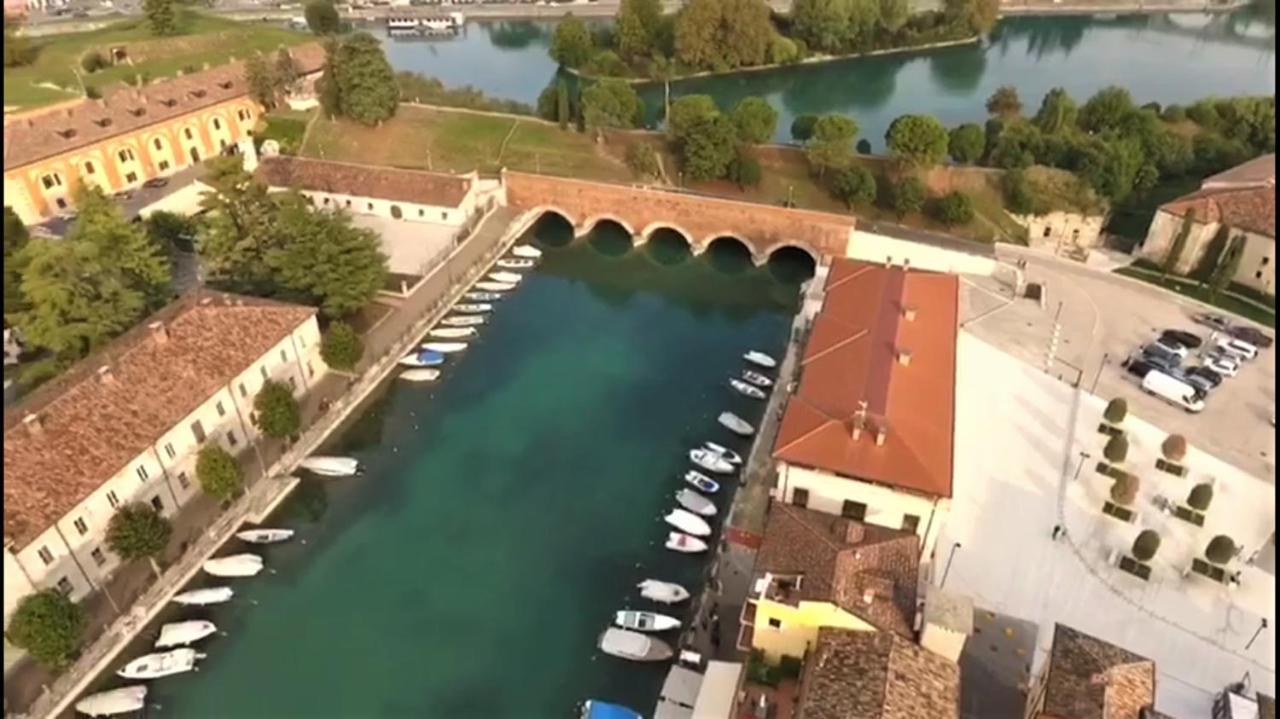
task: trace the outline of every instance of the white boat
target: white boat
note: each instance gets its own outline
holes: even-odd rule
[[[159,649],[190,644],[216,633],[218,628],[211,622],[206,620],[192,620],[165,624],[161,626],[159,636],[154,646]]]
[[[511,254],[517,257],[535,259],[540,258],[543,254],[541,250],[531,245],[523,244],[512,247]]]
[[[518,273],[502,271],[488,273],[490,279],[500,283],[506,283],[514,285],[520,282],[524,277]]]
[[[666,582],[654,579],[645,579],[637,585],[642,597],[651,601],[666,604],[675,604],[687,600],[691,595],[685,588],[678,584]]]
[[[421,350],[405,356],[398,361],[398,365],[414,368],[423,368],[437,366],[444,362],[444,358],[442,354],[436,352]]]
[[[259,556],[251,553],[243,553],[235,555],[208,560],[203,563],[202,567],[205,572],[213,576],[222,577],[249,577],[260,573],[264,567],[263,559]]]
[[[667,549],[683,553],[699,553],[707,551],[708,547],[706,542],[687,534],[679,532],[670,532],[665,545]]]
[[[516,285],[512,283],[493,281],[481,281],[475,283],[474,287],[479,290],[491,292],[506,292],[514,289]]]
[[[116,672],[118,676],[128,679],[154,679],[195,670],[196,660],[204,659],[206,655],[190,648],[182,648],[165,652],[149,654],[132,660]]]
[[[515,259],[508,259],[504,258],[499,260],[494,264],[498,267],[506,269],[527,269],[532,268],[535,264],[534,260],[525,258]]]
[[[719,455],[725,459],[730,463],[734,465],[743,465],[743,458],[739,454],[721,445],[710,441],[704,442],[703,447]]]
[[[497,292],[469,291],[463,293],[462,298],[474,302],[490,302],[502,299],[504,295]]]
[[[697,537],[706,537],[712,533],[712,528],[705,520],[688,510],[676,508],[671,510],[669,514],[665,515],[664,519],[668,524],[685,533]]]
[[[360,468],[358,460],[352,457],[317,455],[313,455],[302,460],[299,464],[301,468],[306,469],[316,474],[327,476],[350,476],[360,473]]]
[[[661,640],[633,631],[610,627],[600,635],[598,646],[604,652],[613,656],[634,661],[661,661],[671,658],[674,652],[670,646]]]
[[[296,533],[291,529],[254,528],[240,531],[236,533],[236,536],[243,541],[256,544],[269,544],[281,542],[289,539]]]
[[[486,318],[482,316],[471,314],[473,315],[450,316],[441,320],[440,325],[458,327],[472,327],[486,323]]]
[[[439,327],[428,330],[428,335],[432,337],[448,339],[469,338],[477,335],[477,330],[473,327]]]
[[[188,606],[204,606],[223,603],[229,601],[233,595],[232,587],[221,586],[190,590],[176,595],[170,600],[178,604]]]
[[[767,368],[775,368],[778,362],[772,357],[762,352],[754,351],[749,351],[743,357],[745,361]]]
[[[388,30],[415,30],[419,27],[418,18],[403,18],[389,17],[386,22]]]
[[[740,377],[747,382],[758,387],[765,388],[773,387],[773,380],[763,374],[750,370],[743,370]]]
[[[701,516],[708,517],[716,515],[717,509],[714,503],[706,497],[691,489],[686,488],[682,488],[676,492],[675,499],[680,505],[691,512]]]
[[[682,623],[676,618],[654,612],[630,610],[615,611],[614,622],[616,626],[626,629],[643,632],[658,632],[678,629]]]
[[[739,393],[745,396],[753,399],[762,400],[766,398],[766,394],[761,389],[743,381],[732,377],[729,381],[730,386]]]
[[[460,303],[453,306],[452,310],[456,312],[467,314],[483,314],[492,311],[493,305],[489,303]]]
[[[416,382],[424,382],[433,381],[439,378],[441,374],[440,369],[430,368],[412,368],[404,370],[400,373],[399,378],[409,381]]]
[[[75,704],[76,712],[92,717],[104,717],[140,711],[145,708],[145,700],[148,689],[145,685],[132,685],[101,692],[86,697]]]
[[[466,349],[469,343],[464,342],[429,342],[421,345],[422,349],[427,351],[436,352],[443,354],[459,352]]]
[[[726,459],[720,455],[710,450],[704,448],[700,448],[689,451],[689,457],[690,461],[701,468],[714,473],[725,474],[731,474],[734,470],[734,466]]]
[[[704,493],[713,494],[717,493],[720,488],[719,483],[707,476],[695,470],[688,470],[684,476],[684,480]]]
[[[734,414],[726,411],[721,413],[718,418],[719,423],[731,431],[742,436],[750,436],[754,434],[755,429],[751,424]]]

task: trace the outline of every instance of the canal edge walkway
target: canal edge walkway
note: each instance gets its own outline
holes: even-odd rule
[[[479,221],[472,236],[458,246],[418,284],[423,289],[438,272],[449,281],[449,292],[427,306],[426,310],[373,361],[350,387],[252,487],[236,500],[202,535],[147,591],[82,653],[80,658],[31,706],[25,716],[52,719],[61,715],[128,645],[131,641],[199,571],[204,561],[219,549],[245,521],[264,518],[298,485],[297,479],[287,476],[301,460],[316,450],[363,402],[383,382],[406,351],[459,297],[530,225],[529,217],[513,224],[513,212],[498,205]],[[472,262],[455,282],[452,273],[456,260],[470,257]],[[496,237],[489,248],[480,247],[486,235]],[[498,224],[503,229],[495,234],[493,230]]]

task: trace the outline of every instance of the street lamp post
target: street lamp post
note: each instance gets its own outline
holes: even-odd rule
[[[960,542],[955,542],[949,554],[942,578],[939,584],[939,588],[943,587],[948,576],[950,568],[956,552],[962,546]]]
[[[1077,480],[1084,464],[1086,460],[1092,456],[1089,453],[1082,451],[1079,453],[1080,459],[1073,477],[1073,482]]]
[[[1104,353],[1099,365],[1098,369],[1090,389],[1091,394],[1095,393],[1097,385],[1104,367],[1105,367],[1109,357],[1109,353]]]
[[[1268,622],[1266,618],[1262,618],[1258,627],[1254,634],[1246,645],[1245,650],[1249,650],[1263,630],[1268,627]]]

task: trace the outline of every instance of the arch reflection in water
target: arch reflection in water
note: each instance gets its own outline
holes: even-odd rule
[[[672,266],[682,264],[692,257],[692,251],[688,239],[681,233],[671,228],[661,227],[652,231],[645,247],[645,255],[660,266]]]
[[[808,280],[816,274],[817,260],[809,251],[799,247],[787,245],[774,250],[769,256],[767,264],[768,271],[776,281],[786,284],[798,284]]]
[[[591,246],[601,254],[607,257],[622,257],[628,254],[632,248],[632,233],[616,221],[608,219],[603,219],[596,222],[595,226],[590,230],[587,236]]]
[[[746,271],[754,266],[751,249],[742,239],[731,236],[720,236],[710,242],[704,256],[712,268],[720,272],[728,274],[738,274]]]
[[[572,222],[563,215],[553,210],[546,210],[535,222],[532,228],[532,235],[536,243],[549,247],[563,247],[568,245],[572,242],[574,235]]]

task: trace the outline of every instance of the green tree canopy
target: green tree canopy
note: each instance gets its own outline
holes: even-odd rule
[[[676,58],[682,63],[693,68],[711,70],[723,70],[763,64],[767,59],[772,42],[777,33],[770,17],[770,10],[763,0],[689,0],[677,16],[674,41]]]
[[[4,36],[3,40],[4,56],[4,67],[7,68],[28,65],[34,61],[39,52],[38,48],[27,36],[19,34],[20,20],[6,17],[4,21]]]
[[[333,67],[338,96],[338,107],[343,116],[366,125],[376,125],[392,117],[398,106],[399,92],[394,73],[378,40],[368,33],[358,32],[345,39],[338,48]]]
[[[899,218],[920,211],[924,206],[927,196],[927,191],[923,182],[916,175],[907,175],[885,188],[889,208],[893,210]]]
[[[234,457],[218,444],[211,442],[202,447],[198,454],[196,470],[197,477],[204,491],[214,498],[225,501],[233,498],[240,490],[243,485],[243,474]]]
[[[1118,434],[1111,437],[1104,447],[1104,457],[1109,461],[1113,463],[1123,463],[1127,458],[1129,447],[1128,441],[1123,434]]]
[[[719,113],[710,117],[701,117],[689,129],[681,145],[682,172],[690,181],[701,181],[721,178],[726,175],[730,164],[737,155],[737,141],[735,128],[730,120]]]
[[[973,123],[965,123],[952,129],[948,137],[947,152],[955,161],[964,164],[972,164],[977,162],[981,159],[985,149],[985,134],[982,127]]]
[[[745,151],[744,147],[739,147],[736,156],[731,162],[726,176],[741,188],[758,186],[762,178],[762,170],[759,162]]]
[[[287,48],[282,47],[277,50],[273,71],[278,89],[285,92],[293,91],[297,82],[299,73],[297,65]]]
[[[1200,512],[1207,512],[1211,504],[1214,494],[1213,487],[1209,484],[1205,483],[1201,483],[1194,486],[1189,493],[1187,501],[1187,505]]]
[[[21,282],[24,263],[20,258],[26,257],[22,253],[29,241],[29,234],[24,224],[13,209],[6,205],[4,209],[4,224],[3,228],[4,250],[3,258],[4,276],[4,313],[6,317],[21,310],[25,305],[22,299]]]
[[[617,16],[616,47],[621,56],[632,61],[642,58],[646,58],[660,51],[657,42],[662,19],[662,8],[659,0],[622,0]]]
[[[835,53],[841,50],[848,32],[850,9],[848,0],[794,0],[792,10],[793,29],[797,37],[801,38],[813,49],[828,53]]]
[[[188,216],[165,210],[157,210],[148,215],[143,222],[146,236],[162,255],[170,257],[177,251],[189,252],[193,250],[193,243],[196,232],[196,223]]]
[[[687,137],[691,129],[703,120],[719,115],[720,111],[711,95],[698,94],[679,97],[670,104],[669,113],[667,117],[667,133],[678,142]]]
[[[660,174],[660,165],[657,152],[651,145],[641,142],[637,142],[628,146],[625,155],[627,165],[638,175],[643,178],[657,178]]]
[[[814,127],[818,119],[818,115],[808,114],[804,114],[798,116],[794,119],[790,129],[790,134],[794,140],[803,143],[808,141],[812,136]]]
[[[358,334],[348,323],[336,321],[329,325],[322,338],[321,351],[321,357],[329,367],[339,370],[349,371],[355,368],[362,356],[364,351],[363,344]]]
[[[1120,129],[1137,110],[1128,90],[1117,86],[1109,86],[1100,90],[1089,99],[1080,110],[1078,116],[1079,127],[1086,131],[1096,133]]]
[[[386,281],[388,258],[382,252],[379,238],[373,230],[352,226],[350,216],[341,211],[317,210],[298,195],[291,192],[282,198],[276,227],[282,239],[266,252],[266,261],[273,274],[274,294],[316,305],[328,317],[345,317],[372,301]]]
[[[1156,554],[1161,544],[1161,540],[1158,534],[1154,530],[1146,529],[1139,533],[1132,546],[1132,554],[1134,558],[1141,562],[1149,562]]]
[[[643,119],[643,103],[631,85],[621,79],[604,79],[590,84],[582,93],[582,110],[584,123],[588,130],[595,131],[608,127],[619,128],[629,128],[637,126]]]
[[[929,167],[937,164],[943,160],[947,154],[949,139],[946,129],[935,117],[928,115],[914,115],[908,114],[896,118],[887,130],[885,138],[889,148],[895,156],[917,167]]]
[[[590,31],[581,19],[571,14],[567,13],[557,25],[553,35],[550,50],[551,57],[562,66],[576,68],[586,63],[594,53],[594,43]]]
[[[1036,125],[1044,134],[1057,134],[1065,131],[1075,126],[1079,110],[1074,100],[1064,88],[1056,87],[1049,91],[1043,98],[1041,105],[1034,119]]]
[[[179,30],[177,16],[174,6],[174,0],[143,0],[142,9],[149,31],[155,36],[170,36],[178,34]]]
[[[1042,214],[1045,210],[1044,201],[1039,192],[1022,169],[1013,169],[1005,172],[1001,179],[1001,187],[1007,210],[1013,214],[1028,215],[1035,215]]]
[[[831,176],[831,190],[833,195],[851,209],[858,203],[870,203],[876,197],[877,187],[875,179],[871,172],[866,168],[860,165],[854,165],[836,170]]]
[[[304,17],[309,30],[316,35],[334,35],[341,31],[341,20],[334,3],[330,0],[313,0],[305,5],[304,12]]]
[[[852,149],[852,143],[859,130],[857,123],[850,117],[837,114],[828,114],[822,116],[815,122],[812,135],[806,145],[806,156],[811,166],[818,170],[819,176],[823,175],[828,168],[844,167],[849,162]]]
[[[911,11],[909,0],[879,0],[879,15],[881,28],[890,33],[895,33],[905,25],[910,17]]]
[[[1178,232],[1172,240],[1161,265],[1162,275],[1167,275],[1175,272],[1185,248],[1186,243],[1194,226],[1196,213],[1195,208],[1190,208],[1184,216]],[[1227,229],[1225,224],[1222,229]]]
[[[769,103],[762,98],[753,96],[745,98],[738,103],[732,111],[731,118],[737,130],[739,139],[749,144],[761,144],[769,142],[773,137],[777,127],[778,113]]]
[[[278,439],[286,438],[297,434],[301,426],[301,416],[299,404],[286,384],[272,380],[264,382],[254,399],[254,425],[266,435]]]
[[[989,114],[995,116],[1006,119],[1013,119],[1020,115],[1023,107],[1016,88],[1009,85],[1005,85],[998,88],[986,102],[986,108]]]
[[[6,636],[14,645],[25,650],[39,663],[49,668],[60,669],[70,664],[81,643],[86,622],[83,610],[60,592],[50,589],[28,595],[19,602],[10,621]]]
[[[1104,411],[1104,418],[1107,422],[1117,425],[1124,421],[1127,416],[1128,408],[1127,401],[1123,398],[1117,397],[1109,401]]]
[[[133,502],[119,507],[109,521],[106,541],[111,550],[127,561],[131,561],[144,558],[153,558],[161,554],[167,546],[172,532],[172,527],[168,519],[159,514],[155,508],[149,504],[138,502]]]
[[[274,108],[276,104],[277,86],[277,80],[273,68],[268,65],[264,57],[260,54],[254,53],[249,56],[245,62],[245,76],[250,95],[254,101],[268,109]]]
[[[1231,560],[1237,552],[1238,548],[1234,541],[1228,535],[1217,535],[1211,539],[1206,548],[1205,555],[1209,561],[1219,565],[1224,564]]]
[[[972,198],[965,193],[958,191],[951,191],[937,200],[935,207],[935,217],[946,226],[953,227],[967,224],[973,220],[975,213]]]

